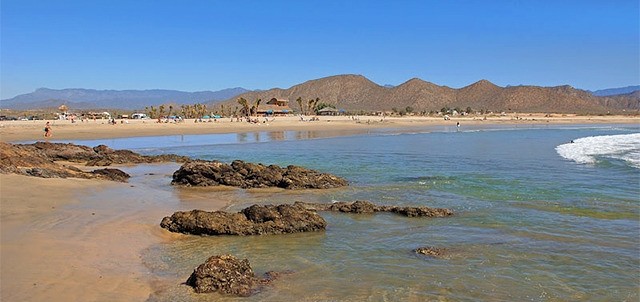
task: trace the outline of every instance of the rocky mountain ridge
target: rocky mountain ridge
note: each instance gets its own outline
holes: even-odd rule
[[[291,109],[300,110],[295,99],[302,98],[304,104],[311,99],[320,98],[320,103],[325,103],[350,112],[404,110],[409,107],[415,112],[439,111],[443,107],[465,109],[469,107],[476,111],[482,110],[498,112],[503,111],[531,112],[580,113],[605,113],[611,111],[640,110],[640,97],[634,94],[603,97],[594,96],[588,91],[577,89],[567,85],[551,87],[529,86],[514,86],[500,87],[487,80],[482,80],[458,89],[442,86],[416,78],[411,79],[397,86],[381,86],[360,75],[337,75],[308,81],[286,89],[276,88],[268,90],[247,92],[221,103],[228,108],[239,105],[236,100],[241,97],[251,102],[260,99],[264,101],[273,98],[289,99]]]

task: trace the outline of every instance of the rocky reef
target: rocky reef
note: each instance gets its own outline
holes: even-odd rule
[[[10,173],[47,178],[95,178],[126,182],[130,175],[118,169],[100,169],[88,172],[83,171],[72,165],[56,163],[60,161],[79,163],[85,163],[89,166],[108,166],[112,164],[132,164],[173,161],[184,162],[189,158],[173,155],[149,156],[141,155],[128,150],[113,150],[103,145],[92,148],[80,145],[60,143],[39,142],[32,144],[20,144],[0,143],[0,173],[6,174]]]
[[[268,284],[282,274],[277,272],[267,272],[264,278],[258,278],[253,271],[247,259],[239,259],[232,255],[217,255],[209,258],[202,264],[197,267],[187,280],[186,284],[193,287],[196,293],[211,293],[216,292],[222,294],[244,297],[249,296],[259,291],[261,287]]]
[[[354,202],[317,203],[296,202],[295,204],[308,209],[316,211],[329,211],[347,213],[355,213],[360,214],[364,213],[389,212],[398,214],[409,217],[444,217],[454,215],[452,210],[441,208],[419,207],[382,206],[366,201],[356,201]]]
[[[186,212],[180,211],[162,219],[160,226],[172,232],[200,235],[251,235],[280,234],[319,231],[325,230],[326,222],[320,215],[299,205],[281,204],[283,205],[253,205],[237,213],[231,213],[220,211],[210,212],[199,210],[194,210]]]
[[[347,186],[348,182],[344,179],[330,174],[320,172],[313,170],[291,165],[284,168],[274,165],[266,166],[262,164],[249,163],[239,160],[235,160],[231,164],[227,164],[216,161],[194,161],[183,164],[180,169],[173,174],[172,184],[183,186],[217,186],[221,185],[245,188],[256,188],[277,187],[287,189],[326,189]]]

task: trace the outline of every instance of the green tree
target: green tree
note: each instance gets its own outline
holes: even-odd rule
[[[414,108],[410,106],[407,106],[405,110],[407,114],[408,113],[412,113],[414,110]]]

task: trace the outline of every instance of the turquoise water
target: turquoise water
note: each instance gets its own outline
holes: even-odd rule
[[[406,218],[389,214],[357,215],[322,213],[329,226],[323,233],[251,237],[187,237],[149,248],[142,258],[158,279],[158,291],[149,299],[155,301],[205,301],[208,295],[194,295],[182,284],[195,266],[213,254],[229,253],[248,258],[257,273],[289,270],[295,272],[275,282],[273,286],[246,300],[279,301],[285,300],[330,301],[418,301],[433,300],[456,301],[638,301],[640,286],[640,168],[633,163],[639,150],[609,148],[601,154],[592,154],[591,162],[579,162],[555,149],[574,140],[576,144],[559,148],[578,156],[587,146],[613,140],[635,140],[640,129],[639,125],[604,125],[599,126],[480,127],[457,130],[447,127],[404,130],[391,129],[372,132],[333,133],[311,132],[266,132],[239,134],[178,136],[74,142],[89,145],[104,143],[115,148],[130,148],[146,154],[173,153],[204,159],[229,162],[235,159],[279,165],[295,164],[339,175],[351,181],[350,188],[324,191],[198,191],[202,199],[230,199],[234,201],[226,210],[235,211],[254,203],[281,203],[299,200],[317,202],[365,200],[391,205],[421,205],[450,208],[457,214],[453,217],[436,219]],[[450,251],[442,260],[414,255],[412,250],[421,246],[436,246]],[[578,140],[587,137],[599,137],[595,142]]]

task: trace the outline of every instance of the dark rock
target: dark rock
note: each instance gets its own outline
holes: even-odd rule
[[[229,165],[216,161],[194,161],[183,164],[173,175],[172,184],[186,186],[216,186],[221,185],[245,188],[254,188],[277,187],[288,189],[323,189],[340,187],[348,185],[347,181],[339,177],[329,174],[296,166],[289,166],[285,168],[274,165],[267,166],[260,164],[247,163],[247,162],[236,160]]]
[[[192,286],[197,293],[206,293],[217,292],[224,294],[246,297],[251,295],[255,290],[258,285],[260,280],[256,277],[247,259],[241,260],[231,255],[219,255],[210,257],[206,262],[198,266],[187,280],[185,284]]]
[[[106,179],[122,182],[127,182],[127,181],[130,177],[130,175],[118,169],[104,168],[106,169],[100,169],[92,171],[93,174],[99,175]]]
[[[420,247],[414,250],[415,253],[437,258],[444,256],[447,250],[445,249],[433,247]]]
[[[120,181],[125,181],[130,177],[125,173],[116,169],[99,170],[91,172],[84,172],[76,167],[57,163],[56,161],[87,162],[91,165],[106,166],[116,163],[122,164],[129,163],[146,163],[168,161],[187,161],[188,158],[174,155],[150,156],[143,156],[127,150],[113,150],[103,145],[93,148],[71,144],[38,142],[33,144],[18,144],[0,143],[0,173],[10,173],[48,178],[65,178],[69,177],[84,178],[96,178]]]
[[[239,259],[232,255],[218,255],[211,257],[195,269],[186,282],[187,285],[192,286],[197,293],[208,293],[217,292],[222,294],[246,297],[258,292],[265,286],[283,275],[288,275],[293,273],[290,271],[279,272],[271,271],[265,273],[264,278],[258,278],[253,271],[247,259]]]
[[[168,231],[198,235],[249,235],[280,234],[319,231],[326,229],[326,221],[316,213],[298,205],[254,205],[236,213],[229,213],[221,211],[211,212],[196,210],[185,212],[175,212],[171,217],[164,217],[160,225]]]
[[[295,205],[299,205],[308,209],[319,211],[330,211],[348,213],[355,213],[360,214],[364,213],[387,212],[395,213],[409,217],[444,217],[452,215],[454,214],[451,210],[442,208],[418,207],[381,206],[376,205],[368,201],[357,201],[353,202],[318,203],[295,202]]]

